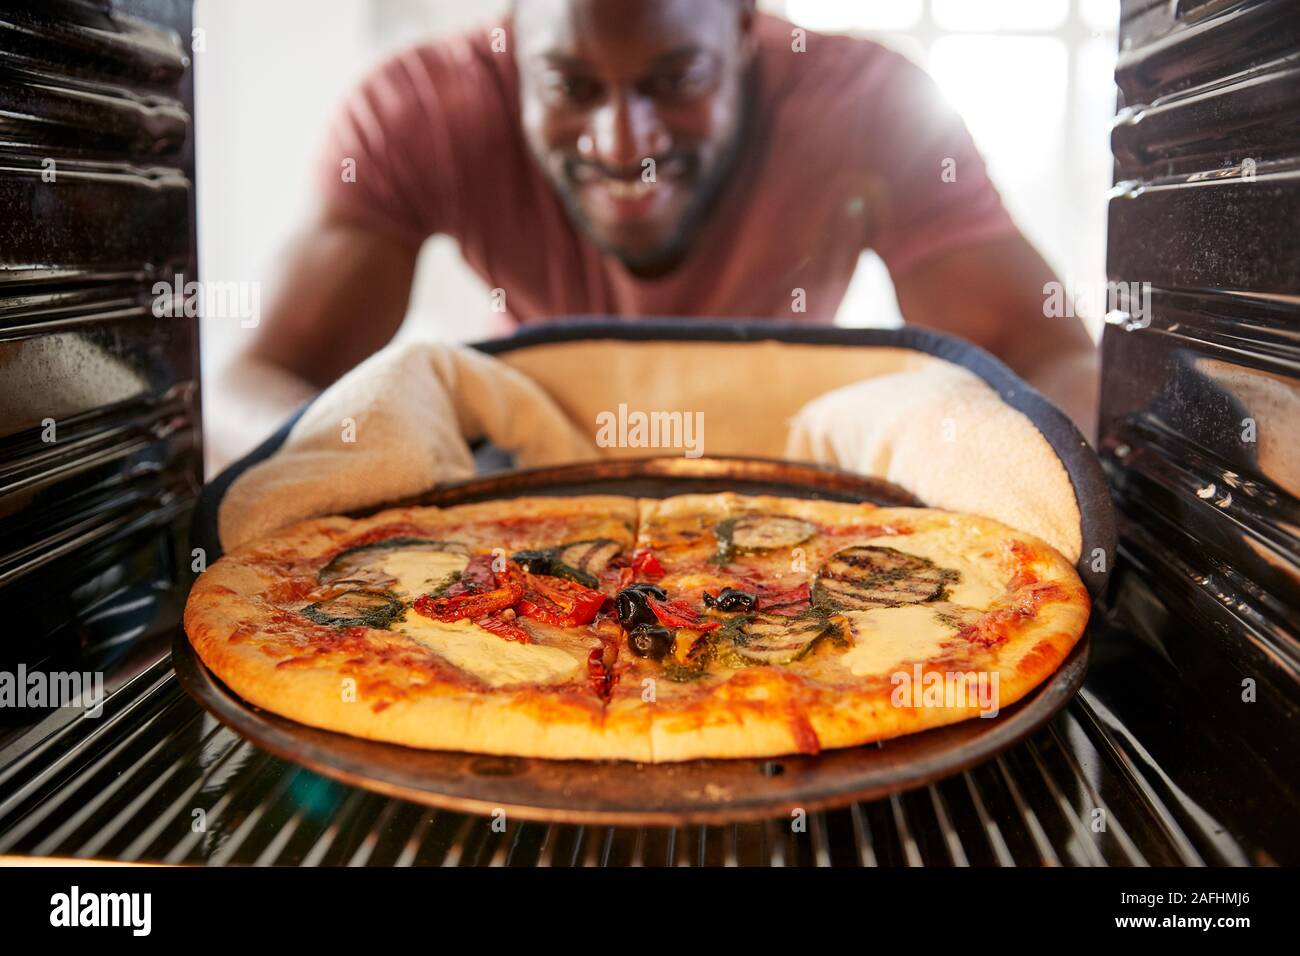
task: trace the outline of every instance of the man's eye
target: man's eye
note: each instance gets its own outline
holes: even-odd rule
[[[577,103],[584,103],[593,101],[600,96],[600,85],[587,77],[560,74],[552,74],[547,77],[546,85],[548,90],[554,94],[566,100]]]
[[[645,85],[646,92],[653,96],[667,98],[685,98],[695,96],[707,91],[710,86],[713,72],[704,65],[658,74],[649,78]]]

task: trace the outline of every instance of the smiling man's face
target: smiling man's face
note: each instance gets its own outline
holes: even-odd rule
[[[754,19],[751,0],[517,0],[514,25],[515,53],[519,66],[523,127],[527,143],[578,225],[602,247],[642,274],[654,274],[672,268],[681,258],[727,176],[738,147],[752,52]]]

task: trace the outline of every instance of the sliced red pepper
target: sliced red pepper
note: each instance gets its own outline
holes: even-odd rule
[[[473,583],[468,583],[460,593],[449,593],[440,597],[425,595],[415,601],[412,606],[415,611],[427,617],[444,621],[479,618],[513,606],[519,601],[524,591],[524,573],[512,562],[508,562],[504,571],[492,574],[494,586],[491,590],[477,591]]]
[[[547,576],[524,574],[524,591],[516,604],[519,612],[530,618],[559,627],[574,627],[590,623],[606,600],[604,593],[569,580]]]
[[[721,627],[720,622],[701,618],[690,606],[679,600],[660,601],[652,597],[647,597],[647,603],[660,622],[667,627],[684,628],[702,631],[708,631]]]
[[[473,623],[498,636],[524,644],[532,643],[531,635],[520,625],[513,620],[508,620],[499,613],[495,613],[474,618]]]
[[[591,649],[587,658],[588,675],[592,688],[596,694],[605,700],[609,699],[618,681],[618,671],[616,666],[620,645],[623,639],[623,631],[616,618],[599,614],[591,627],[603,643]]]
[[[595,693],[602,698],[607,699],[610,692],[610,673],[604,662],[604,646],[593,647],[590,652],[587,661],[589,679]]]
[[[639,549],[634,555],[632,561],[632,567],[635,573],[651,580],[658,580],[664,576],[666,572],[651,550],[645,549]]]

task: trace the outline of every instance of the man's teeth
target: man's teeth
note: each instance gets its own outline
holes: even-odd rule
[[[633,199],[643,197],[658,185],[654,182],[647,182],[640,179],[632,180],[604,179],[603,186],[609,194],[616,198],[623,199]]]

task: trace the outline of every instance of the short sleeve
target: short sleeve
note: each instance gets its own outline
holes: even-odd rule
[[[895,281],[914,266],[942,252],[981,241],[1018,234],[1017,227],[1004,206],[972,138],[960,116],[943,97],[932,79],[904,56],[891,52],[886,75],[875,101],[880,105],[869,129],[868,164],[878,171],[885,184],[882,208],[872,245]]]
[[[381,62],[349,94],[332,116],[317,154],[314,180],[318,193],[328,208],[415,246],[436,232],[456,233],[472,181],[467,177],[493,134],[490,127],[505,112],[484,99],[499,87],[471,36],[410,47]]]

